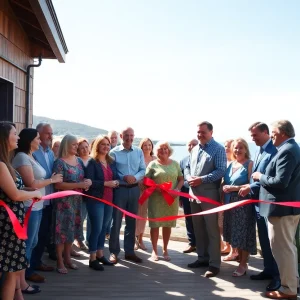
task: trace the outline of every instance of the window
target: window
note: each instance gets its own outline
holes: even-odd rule
[[[14,103],[13,98],[13,91],[14,87],[12,82],[0,78],[0,121],[9,121],[13,122]]]

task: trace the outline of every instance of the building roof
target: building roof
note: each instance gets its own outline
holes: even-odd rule
[[[32,43],[32,47],[31,51],[32,57],[37,57],[41,55],[44,58],[52,58],[56,59],[60,62],[65,62],[65,56],[68,52],[68,49],[53,5],[51,0],[9,0],[12,10]]]

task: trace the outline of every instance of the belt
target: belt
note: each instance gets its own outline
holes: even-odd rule
[[[119,186],[119,187],[130,188],[137,187],[138,185],[138,183],[130,184],[124,184],[120,183]]]

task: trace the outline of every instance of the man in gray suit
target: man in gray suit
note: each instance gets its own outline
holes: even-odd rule
[[[220,189],[221,180],[225,173],[227,164],[225,148],[213,139],[213,127],[211,123],[205,121],[198,124],[197,136],[200,143],[199,147],[194,147],[190,155],[190,160],[184,172],[185,177],[190,187],[190,195],[201,196],[213,199],[220,202]],[[218,213],[201,216],[192,216],[193,224],[196,240],[196,247],[198,258],[195,262],[188,264],[188,267],[194,268],[210,266],[204,276],[207,277],[214,277],[219,273],[221,261],[220,252],[220,235],[218,223]],[[208,203],[193,200],[191,203],[191,212],[194,213],[205,211],[216,206]]]
[[[260,199],[276,203],[294,201],[300,201],[300,148],[294,139],[295,133],[293,126],[288,120],[281,120],[272,124],[272,137],[273,143],[278,151],[266,168],[265,173],[255,172],[252,175],[253,179],[260,182]],[[295,243],[295,237],[296,231],[300,218],[300,209],[286,206],[264,204],[260,206],[260,212],[261,216],[268,217],[268,226],[271,249],[278,266],[281,280],[281,287],[276,291],[270,291],[266,293],[266,297],[273,299],[297,299],[298,273],[297,249]]]

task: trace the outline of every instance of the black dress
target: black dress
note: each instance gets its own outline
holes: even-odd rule
[[[14,272],[22,270],[27,268],[28,263],[26,257],[26,248],[25,241],[18,238],[14,230],[10,219],[4,207],[0,206],[0,272]],[[25,213],[24,206],[22,201],[12,201],[0,188],[0,200],[4,201],[11,209],[16,215],[18,220],[23,227]],[[16,182],[16,186],[19,190],[24,186],[20,175],[16,173],[17,178]]]

